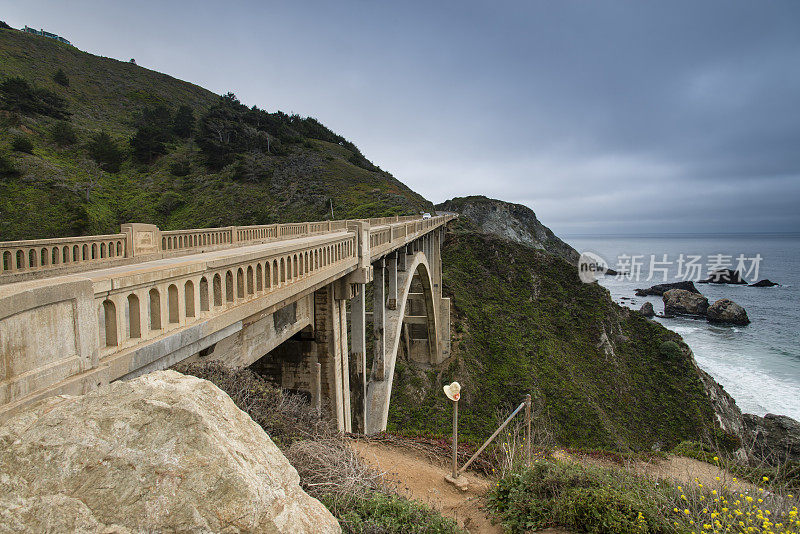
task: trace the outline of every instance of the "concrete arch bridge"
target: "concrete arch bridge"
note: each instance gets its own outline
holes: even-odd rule
[[[183,361],[219,360],[232,367],[251,366],[278,386],[306,394],[332,412],[341,430],[379,432],[386,427],[395,364],[399,353],[420,362],[438,364],[450,355],[450,304],[441,294],[441,246],[447,222],[456,216],[449,214],[428,219],[404,217],[170,231],[144,224],[124,224],[119,234],[0,243],[0,421],[37,399],[56,394],[82,394],[111,381],[130,378]],[[367,364],[367,336],[372,338],[371,369]],[[370,285],[372,300],[365,301]]]

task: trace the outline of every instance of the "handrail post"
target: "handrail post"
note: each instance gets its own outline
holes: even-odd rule
[[[525,446],[524,448],[527,468],[531,466],[532,455],[531,432],[531,395],[527,394],[525,398],[525,424],[526,428],[525,433]]]

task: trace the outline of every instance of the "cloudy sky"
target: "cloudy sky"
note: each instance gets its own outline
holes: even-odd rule
[[[369,158],[435,203],[454,196],[481,194],[528,205],[558,233],[800,232],[800,2],[795,0],[587,1],[570,0],[401,2],[384,0],[195,2],[139,1],[135,2],[0,0],[0,19],[17,28],[26,24],[64,35],[84,51],[125,60],[134,57],[140,65],[191,81],[218,93],[233,91],[247,105],[313,116],[357,144]]]

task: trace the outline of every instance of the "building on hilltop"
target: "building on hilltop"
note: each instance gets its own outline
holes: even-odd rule
[[[70,41],[56,34],[48,32],[42,29],[37,30],[26,25],[23,30],[23,32],[41,36],[50,38],[66,44],[71,45]]]

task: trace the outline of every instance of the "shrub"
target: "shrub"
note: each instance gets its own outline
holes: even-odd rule
[[[18,175],[19,171],[15,167],[12,161],[6,154],[0,153],[0,177],[12,177]]]
[[[52,126],[51,134],[53,141],[60,146],[66,146],[74,144],[77,142],[77,134],[71,123],[64,121],[58,121]]]
[[[143,109],[136,120],[137,131],[130,141],[136,159],[144,163],[150,163],[157,157],[167,153],[166,143],[172,139],[172,119],[169,109],[163,105]]]
[[[187,159],[182,158],[173,162],[170,166],[170,173],[177,177],[185,177],[191,173],[191,162]]]
[[[648,479],[639,477],[622,470],[593,468],[559,462],[537,461],[532,468],[509,475],[500,480],[489,496],[489,507],[500,516],[504,526],[514,533],[521,533],[555,524],[577,531],[603,534],[668,531],[669,527],[664,511],[669,509],[674,497],[671,485],[663,482],[659,485]]]
[[[443,517],[426,506],[397,496],[378,492],[372,492],[363,496],[335,499],[324,496],[321,500],[339,520],[344,534],[456,534],[462,532],[454,521]]]
[[[164,216],[167,216],[175,210],[182,206],[184,202],[183,198],[177,193],[173,191],[167,191],[160,198],[155,208],[158,213]]]
[[[97,162],[101,169],[107,172],[114,173],[118,172],[124,159],[124,155],[107,132],[101,131],[93,136],[87,147],[90,156]]]
[[[173,123],[173,131],[178,137],[185,138],[191,137],[194,131],[195,119],[192,108],[187,105],[181,105],[177,111]]]
[[[0,94],[3,108],[9,111],[29,114],[36,113],[45,115],[60,119],[65,119],[70,115],[66,109],[66,100],[49,90],[42,88],[35,88],[24,79],[20,77],[12,77],[0,83]]]
[[[681,357],[681,350],[678,344],[673,341],[666,341],[661,343],[659,347],[659,353],[663,358],[671,360],[675,360]]]
[[[11,145],[12,150],[19,152],[25,153],[32,154],[33,148],[33,144],[29,138],[25,136],[18,135],[13,138]]]
[[[60,85],[66,87],[70,85],[69,79],[62,69],[59,68],[57,72],[53,76],[53,80]]]

